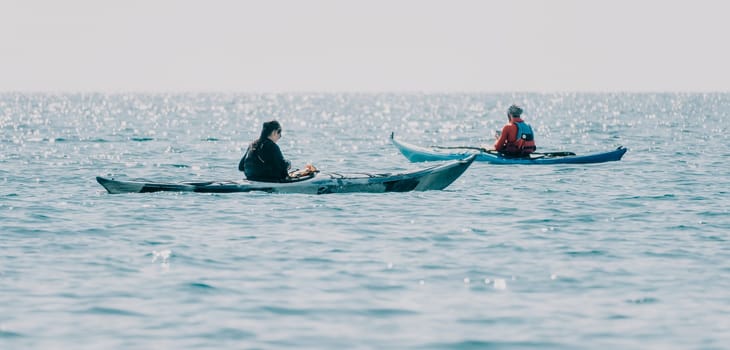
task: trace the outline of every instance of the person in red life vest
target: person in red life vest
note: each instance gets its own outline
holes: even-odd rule
[[[521,118],[523,109],[516,105],[513,105],[508,108],[507,114],[509,122],[503,127],[501,133],[497,133],[497,140],[494,145],[494,150],[508,157],[525,157],[536,151],[536,144],[534,140],[534,134],[530,125],[524,122]]]

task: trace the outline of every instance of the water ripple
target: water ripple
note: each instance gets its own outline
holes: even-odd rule
[[[730,121],[730,94],[542,94],[520,93],[490,94],[232,94],[38,94],[0,93],[0,337],[3,348],[352,348],[586,348],[720,348],[730,340],[725,327],[730,271],[728,196],[730,144],[725,141]],[[237,163],[265,120],[279,119],[285,128],[280,147],[296,168],[309,162],[326,171],[373,173],[401,171],[428,165],[408,163],[387,139],[392,130],[405,141],[423,145],[477,145],[491,142],[491,134],[505,123],[504,109],[513,102],[523,104],[541,150],[562,150],[583,153],[607,150],[621,144],[631,149],[621,161],[602,164],[550,166],[499,166],[477,163],[446,190],[417,193],[306,195],[172,193],[109,195],[93,180],[99,174],[164,181],[202,181],[242,179]]]

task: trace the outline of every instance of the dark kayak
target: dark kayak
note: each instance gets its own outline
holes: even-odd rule
[[[237,181],[185,182],[173,183],[138,181],[123,181],[101,177],[95,179],[111,194],[125,193],[139,193],[164,191],[183,192],[224,193],[260,191],[275,193],[292,193],[315,194],[359,192],[372,192],[370,193],[440,190],[445,188],[455,181],[472,163],[476,156],[467,156],[462,159],[417,170],[395,174],[366,174],[316,173],[307,177],[287,182],[278,183],[260,182],[244,180]]]
[[[478,147],[448,147],[438,146],[422,147],[406,143],[395,139],[394,133],[391,133],[391,141],[405,157],[412,162],[439,161],[457,159],[461,159],[472,155],[476,156],[476,161],[481,161],[496,164],[576,164],[599,163],[620,160],[627,151],[627,148],[620,146],[614,150],[606,152],[595,153],[584,155],[577,155],[571,152],[550,152],[533,154],[529,157],[514,158],[505,156],[493,151],[491,152],[485,150]]]

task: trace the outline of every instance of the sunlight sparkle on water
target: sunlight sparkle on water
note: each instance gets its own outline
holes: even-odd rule
[[[499,290],[503,290],[507,288],[507,284],[505,279],[495,279],[494,282],[494,288]]]
[[[162,264],[167,264],[171,255],[171,250],[167,249],[165,250],[159,251],[153,250],[153,257],[152,262],[156,262],[159,258]]]

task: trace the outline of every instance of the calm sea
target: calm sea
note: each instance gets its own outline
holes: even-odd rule
[[[229,348],[346,349],[584,349],[728,349],[730,336],[730,94],[40,94],[0,94],[0,349],[225,349]],[[109,195],[94,181],[97,175],[170,181],[239,179],[237,164],[247,143],[258,135],[263,120],[278,119],[283,125],[282,151],[297,167],[311,162],[324,171],[357,172],[394,172],[427,166],[408,162],[387,139],[392,130],[403,141],[423,145],[476,145],[492,143],[494,131],[506,123],[505,108],[514,101],[523,105],[541,151],[597,152],[624,146],[630,149],[620,162],[588,165],[502,166],[477,163],[445,191],[376,194],[284,195],[253,193],[223,194],[169,193]]]

